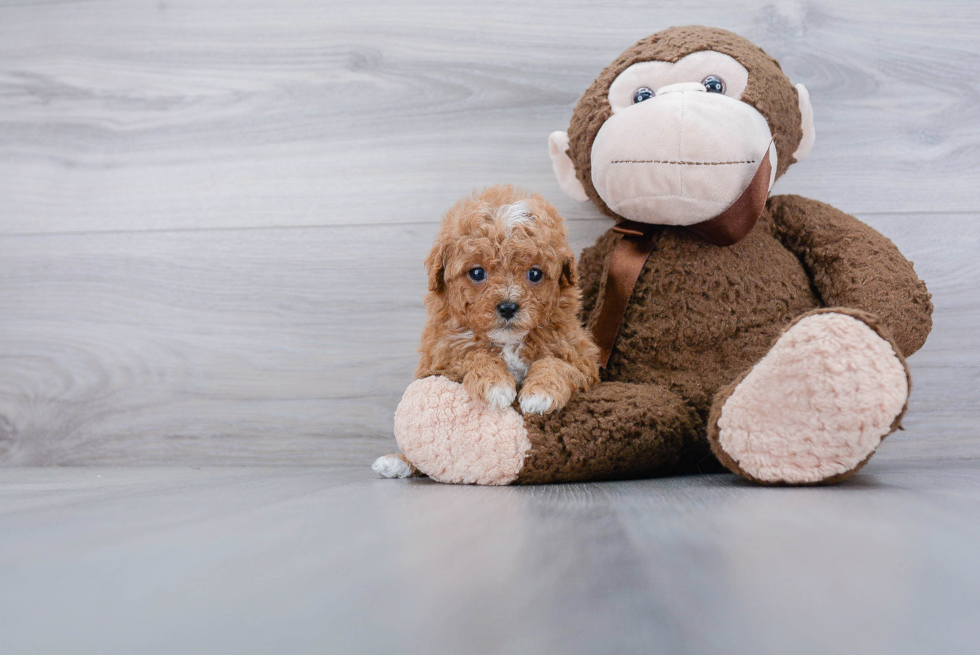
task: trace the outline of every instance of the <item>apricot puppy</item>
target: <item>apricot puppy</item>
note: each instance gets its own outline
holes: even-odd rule
[[[462,384],[471,397],[497,410],[511,406],[516,397],[524,414],[546,414],[563,408],[577,391],[589,389],[599,381],[598,350],[578,318],[580,299],[574,255],[568,244],[564,221],[552,205],[539,196],[505,185],[490,187],[461,200],[447,212],[426,263],[430,290],[425,299],[429,317],[422,336],[417,378],[440,375]]]

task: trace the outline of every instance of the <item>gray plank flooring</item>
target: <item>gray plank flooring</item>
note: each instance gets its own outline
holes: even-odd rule
[[[472,2],[74,1],[0,2],[0,653],[384,652],[973,653],[980,616],[980,330],[980,4],[973,2],[758,1]],[[587,245],[609,225],[591,206],[564,199],[552,178],[545,143],[549,131],[566,128],[574,102],[603,66],[630,43],[665,26],[696,23],[732,28],[762,46],[811,91],[818,134],[814,152],[778,182],[775,193],[801,193],[855,214],[897,242],[935,294],[935,331],[910,364],[915,384],[904,431],[891,436],[860,477],[829,489],[760,489],[725,475],[534,488],[477,489],[375,479],[366,464],[393,447],[391,414],[414,369],[425,282],[421,266],[442,212],[460,196],[486,184],[516,182],[549,197],[568,219],[575,248]]]
[[[816,489],[758,488],[724,474],[644,481],[517,488],[452,487],[424,481],[372,480],[360,468],[327,470],[320,468],[25,468],[0,470],[0,642],[4,653],[659,653],[681,654],[976,653],[980,579],[976,556],[980,535],[980,481],[973,462],[919,459],[913,463],[872,461],[861,476],[839,487]]]

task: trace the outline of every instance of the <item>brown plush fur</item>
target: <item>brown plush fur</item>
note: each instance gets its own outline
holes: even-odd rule
[[[783,330],[815,309],[829,307],[859,317],[894,344],[899,356],[909,356],[923,344],[930,330],[932,305],[924,284],[891,241],[857,220],[823,203],[795,196],[776,196],[768,200],[766,211],[747,238],[725,249],[708,244],[683,228],[667,227],[639,278],[623,320],[620,335],[598,387],[575,401],[559,415],[528,422],[531,451],[518,481],[595,479],[596,463],[582,464],[591,453],[604,453],[610,477],[619,477],[634,467],[623,460],[622,435],[628,435],[632,453],[650,464],[643,470],[646,475],[664,472],[662,462],[677,461],[673,471],[687,470],[709,455],[708,427],[713,400],[731,393],[731,386],[766,354]],[[587,326],[595,320],[612,251],[619,236],[611,230],[583,252],[579,267],[583,292],[583,318]],[[613,382],[633,389],[617,402],[603,390]],[[635,396],[650,392],[657,398],[639,411],[646,418],[638,420]],[[596,413],[606,419],[592,428],[584,417]],[[672,426],[665,432],[664,428],[636,431],[639,425]],[[554,459],[555,441],[561,442],[562,457]]]
[[[677,395],[658,385],[603,382],[590,391],[581,394],[560,413],[543,417],[527,417],[525,421],[532,446],[517,480],[521,484],[617,479],[661,475],[694,469],[699,461],[710,455],[707,443],[691,438],[704,432],[704,423],[701,417]]]
[[[792,156],[803,136],[797,91],[782,71],[778,63],[750,41],[725,30],[699,26],[669,28],[643,39],[624,52],[603,71],[583,95],[576,106],[569,128],[569,156],[574,164],[577,176],[592,202],[605,213],[615,218],[619,218],[597,194],[591,179],[591,156],[593,143],[599,130],[613,112],[607,98],[610,85],[623,70],[638,62],[661,61],[673,63],[692,53],[709,50],[728,55],[738,60],[749,72],[748,84],[741,100],[758,110],[768,121],[775,139],[778,161],[776,176],[780,177],[794,160]]]
[[[507,347],[529,366],[518,396],[521,401],[536,394],[554,399],[546,411],[552,412],[564,406],[578,390],[586,390],[598,382],[597,349],[579,322],[580,295],[574,256],[568,244],[563,220],[555,208],[539,196],[507,186],[494,186],[461,200],[447,213],[426,264],[429,274],[428,319],[422,338],[417,378],[440,375],[462,383],[472,397],[493,405],[493,392],[502,387],[516,393],[518,384],[504,357]],[[520,200],[531,210],[531,220],[509,223],[502,214]],[[521,309],[509,322],[499,315],[496,308],[503,301],[516,302]],[[486,270],[486,279],[475,283],[467,273],[478,266]],[[526,274],[534,266],[545,273],[541,281],[533,284]]]

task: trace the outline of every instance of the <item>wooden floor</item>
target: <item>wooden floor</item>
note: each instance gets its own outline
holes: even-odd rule
[[[975,653],[980,611],[980,480],[975,462],[918,459],[908,462],[871,462],[861,476],[838,487],[810,489],[759,488],[725,474],[630,482],[515,488],[452,487],[426,481],[373,480],[360,468],[11,468],[0,473],[0,650],[5,653],[447,653],[649,653],[682,654]]]
[[[0,2],[0,467],[0,632],[0,652],[646,652],[689,653],[971,652],[980,607],[980,166],[980,3],[817,0],[462,2],[209,0]],[[891,436],[859,478],[836,489],[756,489],[725,476],[525,489],[476,489],[376,480],[366,465],[392,448],[392,412],[415,367],[425,281],[422,263],[443,210],[472,189],[497,182],[519,183],[552,199],[569,221],[575,248],[586,246],[610,224],[593,207],[563,198],[552,176],[545,140],[552,130],[565,129],[577,98],[611,58],[638,39],[669,25],[693,23],[729,28],[757,42],[811,91],[817,135],[813,153],[778,182],[773,193],[801,193],[856,215],[898,243],[935,296],[935,331],[910,362],[914,386],[904,432]]]

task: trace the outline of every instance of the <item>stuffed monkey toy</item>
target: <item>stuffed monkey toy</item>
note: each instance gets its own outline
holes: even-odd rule
[[[867,463],[883,438],[900,425],[911,385],[905,358],[921,348],[931,328],[931,295],[893,243],[870,227],[824,203],[792,195],[768,197],[774,181],[808,153],[814,141],[812,110],[805,87],[791,84],[777,62],[747,40],[724,30],[697,26],[670,28],[637,42],[603,70],[577,103],[567,132],[553,132],[548,145],[561,190],[576,200],[593,202],[615,225],[582,253],[579,264],[583,321],[600,347],[601,383],[550,415],[524,415],[517,406],[492,410],[470,399],[461,385],[441,377],[418,378],[406,391],[395,415],[395,438],[408,460],[435,480],[452,483],[523,484],[631,478],[724,469],[761,484],[813,484],[843,481]]]

